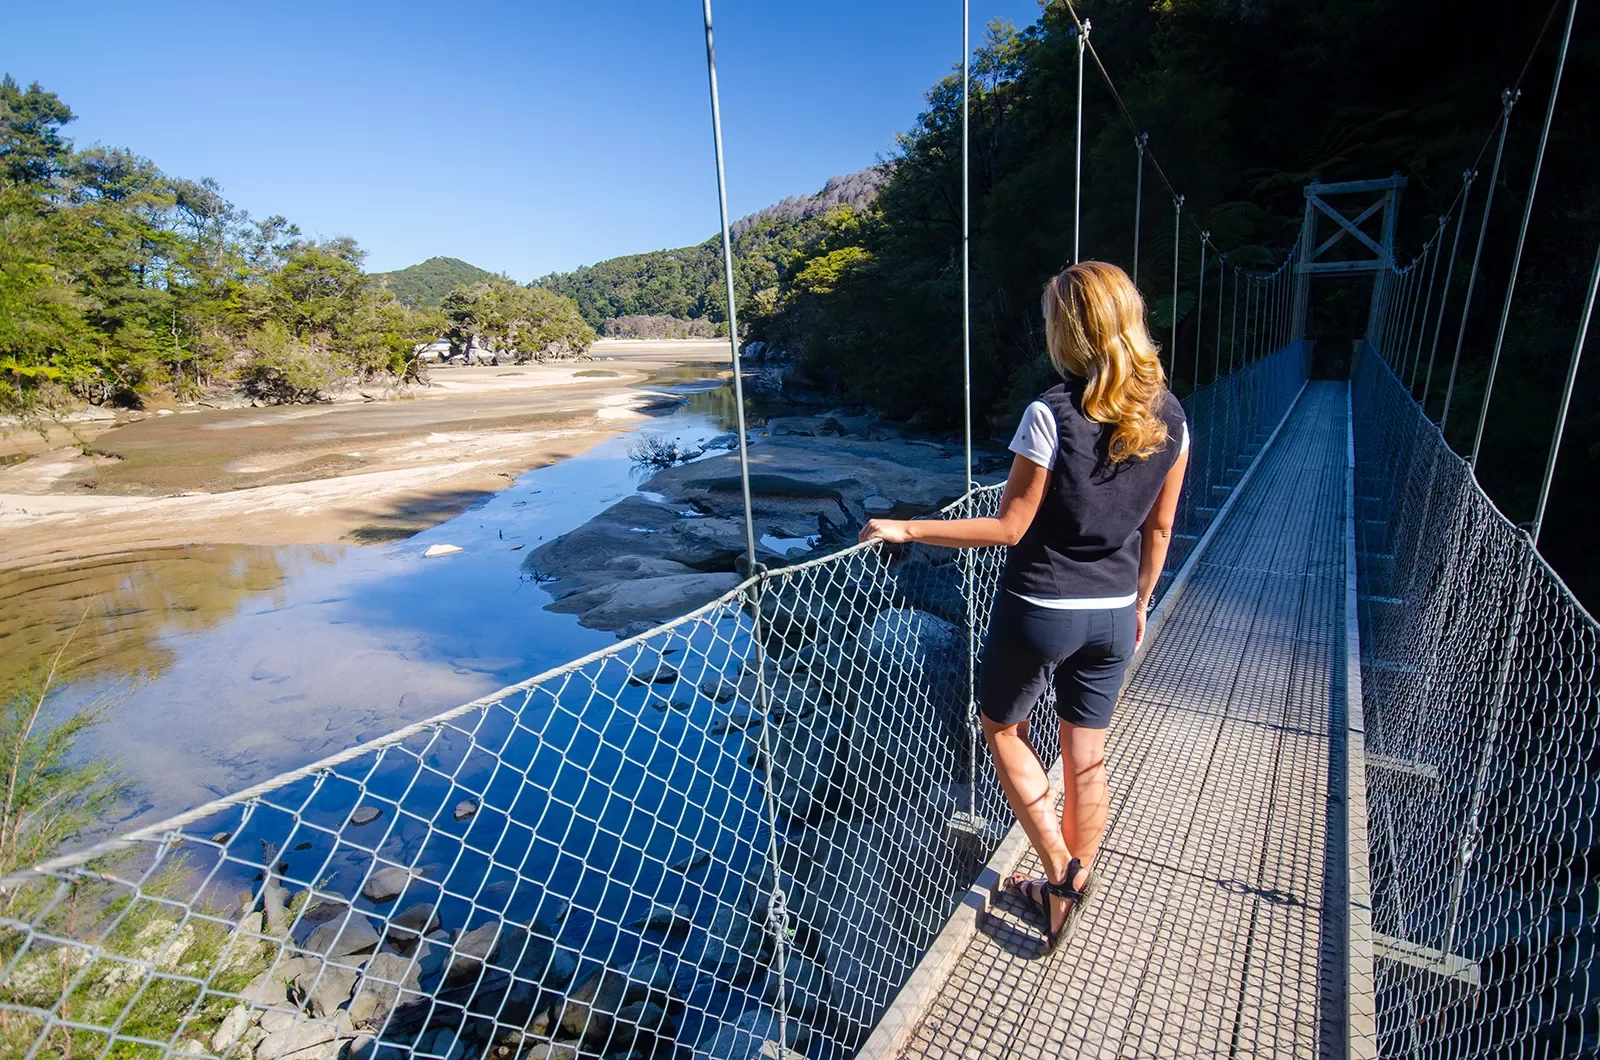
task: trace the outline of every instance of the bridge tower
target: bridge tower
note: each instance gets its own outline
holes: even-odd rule
[[[1408,179],[1397,173],[1388,178],[1334,183],[1312,182],[1304,188],[1306,205],[1300,241],[1300,260],[1295,268],[1301,277],[1296,308],[1297,331],[1304,334],[1310,278],[1313,274],[1375,272],[1366,334],[1371,334],[1389,295],[1394,266],[1393,241],[1400,197]],[[1370,252],[1370,256],[1332,259],[1323,257],[1347,236]],[[1366,195],[1368,204],[1352,217],[1329,201],[1333,197]],[[1337,227],[1328,238],[1318,243],[1320,217],[1332,218]],[[1363,230],[1363,226],[1377,215],[1377,236]]]

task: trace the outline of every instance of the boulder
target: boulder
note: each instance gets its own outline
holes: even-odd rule
[[[371,901],[382,904],[393,901],[403,893],[411,878],[411,873],[406,869],[392,866],[380,869],[367,878],[362,888],[362,895]]]
[[[474,816],[477,812],[479,808],[479,804],[475,801],[470,799],[459,802],[454,809],[453,816],[456,821],[464,821]]]
[[[502,941],[502,925],[497,922],[489,922],[463,935],[453,945],[453,953],[445,977],[446,983],[459,983],[477,977],[483,964],[494,959],[498,954]]]
[[[242,1036],[250,1021],[250,1013],[246,1005],[240,1004],[234,1007],[219,1025],[210,1040],[212,1051],[219,1055],[225,1054]]]
[[[440,922],[436,907],[427,902],[416,902],[389,919],[388,941],[392,944],[397,943],[406,944],[413,943],[421,936],[428,935],[439,928]]]
[[[420,999],[422,995],[417,964],[406,957],[384,953],[376,956],[365,966],[362,977],[355,988],[349,1007],[350,1016],[355,1025],[377,1029],[383,1026],[390,1012],[401,1005]]]
[[[328,1019],[350,998],[358,976],[358,971],[355,967],[330,963],[314,969],[306,969],[296,976],[293,985],[311,1015],[319,1019]]]
[[[714,675],[703,680],[699,687],[701,694],[719,704],[725,703],[733,699],[738,694],[738,682],[719,676]]]
[[[686,935],[693,921],[694,913],[693,907],[686,904],[681,904],[675,908],[658,905],[625,926],[630,930],[639,931],[660,931],[672,936]]]
[[[756,1010],[743,1014],[734,1024],[718,1026],[708,1022],[707,1030],[711,1032],[695,1045],[695,1053],[709,1060],[756,1060],[772,1052],[764,1048],[768,1042],[777,1043],[783,1036],[777,1016],[769,1011]],[[786,1022],[788,1042],[781,1043],[790,1049],[800,1048],[806,1035],[798,1019],[789,1018]]]
[[[647,659],[640,662],[627,679],[627,684],[641,686],[656,683],[674,683],[678,677],[678,671],[663,660],[651,660]]]
[[[349,820],[350,825],[361,826],[369,824],[379,819],[383,812],[380,808],[369,806],[361,806],[351,813]]]
[[[612,1047],[622,1049],[632,1047],[638,1052],[648,1054],[651,1045],[657,1037],[670,1037],[673,1032],[673,1025],[666,1012],[660,1005],[649,1001],[636,1001],[625,1006],[617,1013],[612,1036]]]
[[[626,976],[610,969],[597,969],[570,995],[562,1009],[558,1022],[561,1033],[567,1037],[596,1045],[603,1044],[609,1036],[614,1015],[626,1004],[629,982]]]
[[[707,852],[696,849],[686,858],[669,866],[670,871],[682,874],[686,874],[708,863],[711,859],[711,855]]]
[[[304,950],[333,959],[371,952],[379,945],[380,939],[379,933],[367,917],[353,912],[347,916],[324,924],[313,931],[304,944]]]

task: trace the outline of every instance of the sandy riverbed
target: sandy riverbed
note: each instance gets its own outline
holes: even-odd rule
[[[601,341],[589,361],[544,365],[436,369],[430,386],[398,400],[231,410],[200,409],[83,420],[45,435],[18,430],[0,438],[0,456],[26,452],[30,458],[0,469],[0,568],[55,566],[140,549],[187,544],[281,544],[392,540],[436,524],[529,470],[576,454],[638,421],[645,409],[664,400],[644,383],[669,379],[677,366],[710,364],[729,357],[726,342]]]

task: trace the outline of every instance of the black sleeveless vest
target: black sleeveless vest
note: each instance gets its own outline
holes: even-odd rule
[[[1183,405],[1169,392],[1163,392],[1160,416],[1167,423],[1168,439],[1163,449],[1146,458],[1112,462],[1107,452],[1114,425],[1093,422],[1082,413],[1081,402],[1086,380],[1074,377],[1046,391],[1039,399],[1049,407],[1057,424],[1058,449],[1050,480],[1037,514],[1020,542],[1008,550],[1002,588],[1022,595],[1042,599],[1124,597],[1137,591],[1142,526],[1180,453],[1185,423]]]

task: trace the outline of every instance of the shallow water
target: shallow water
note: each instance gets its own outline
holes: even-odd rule
[[[84,752],[114,758],[130,783],[126,814],[114,827],[148,823],[419,720],[614,642],[613,634],[582,628],[574,616],[546,611],[551,596],[522,570],[522,560],[540,543],[575,528],[635,490],[648,473],[633,466],[627,449],[644,432],[691,446],[727,430],[732,394],[704,368],[661,379],[655,387],[685,399],[681,407],[568,460],[521,475],[512,486],[441,525],[392,545],[202,546],[147,551],[59,572],[0,572],[0,667],[10,674],[26,668],[78,626],[67,654],[78,662],[74,681],[55,700],[60,710],[99,699],[115,702],[109,721],[83,739]],[[432,544],[456,544],[463,552],[425,560],[422,553]]]

